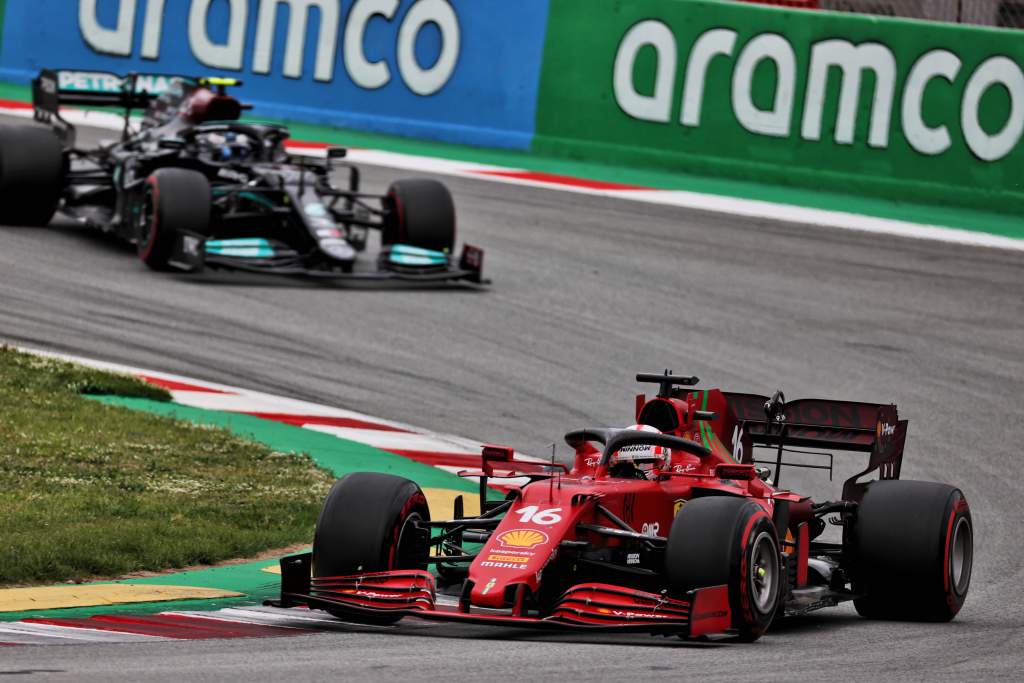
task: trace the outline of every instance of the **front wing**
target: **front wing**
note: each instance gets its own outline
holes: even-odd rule
[[[311,268],[306,265],[306,260],[300,257],[266,258],[206,253],[206,237],[192,233],[180,232],[171,262],[185,271],[198,272],[207,267],[255,273],[335,281],[398,281],[428,283],[453,282],[460,281],[483,285],[490,284],[489,280],[482,277],[483,249],[466,244],[457,264],[453,263],[438,267],[423,268],[407,267],[381,267],[377,271],[359,272],[346,272]]]
[[[303,606],[326,610],[342,619],[347,614],[353,618],[381,616],[410,617],[431,620],[553,630],[573,629],[591,631],[638,632],[681,636],[688,638],[731,634],[731,616],[726,585],[691,590],[683,601],[630,588],[598,583],[577,584],[563,593],[547,617],[518,616],[506,610],[477,609],[439,603],[433,574],[420,570],[405,570],[336,577],[310,577],[311,555],[306,553],[281,559],[281,599],[266,604],[284,608]]]

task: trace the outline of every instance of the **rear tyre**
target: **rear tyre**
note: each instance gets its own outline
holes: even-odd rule
[[[671,526],[666,552],[666,570],[670,591],[681,598],[691,589],[723,585],[728,586],[732,625],[741,640],[749,642],[757,639],[765,632],[775,616],[782,591],[782,576],[778,540],[774,524],[763,508],[748,500],[734,497],[716,496],[690,500],[682,508]]]
[[[951,620],[959,611],[965,601],[970,582],[973,559],[973,526],[969,506],[961,491],[953,486],[931,482],[897,481],[875,481],[869,484],[845,539],[854,591],[864,596],[854,601],[858,613],[867,618],[941,622]]]
[[[382,240],[384,245],[405,244],[436,251],[451,252],[454,247],[456,222],[454,203],[450,193],[445,185],[432,179],[407,179],[394,182],[389,188],[385,204],[389,210],[385,218]]]
[[[317,522],[313,545],[313,577],[347,576],[355,574],[407,569],[420,569],[426,566],[428,547],[413,531],[412,522],[430,520],[427,500],[417,484],[407,479],[385,474],[360,472],[346,475],[337,481],[325,500]],[[374,624],[389,624],[397,622],[401,617],[388,615],[358,616],[340,612],[330,612],[343,620]]]
[[[204,235],[208,233],[211,210],[211,189],[208,179],[201,173],[187,169],[173,168],[164,168],[156,171],[146,179],[138,221],[137,244],[140,259],[152,269],[161,271],[173,269],[171,261],[179,235],[184,231]]]
[[[20,125],[2,125],[0,129],[0,223],[13,225],[44,226],[49,223],[57,209],[63,187],[64,161],[61,143],[51,129],[42,126]]]

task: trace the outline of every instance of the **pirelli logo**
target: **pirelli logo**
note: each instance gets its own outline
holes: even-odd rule
[[[530,558],[516,555],[494,554],[490,554],[487,559],[492,562],[499,562],[521,564],[527,564]]]

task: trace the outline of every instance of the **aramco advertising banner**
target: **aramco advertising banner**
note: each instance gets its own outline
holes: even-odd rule
[[[707,0],[8,0],[3,13],[0,79],[26,83],[41,67],[236,76],[246,81],[241,96],[257,105],[256,115],[608,163],[1007,212],[1017,212],[1024,193],[1021,142],[1024,125],[1024,32]]]
[[[526,149],[531,142],[548,7],[546,0],[200,0],[7,0],[0,51],[0,79],[25,82],[43,67],[231,76],[244,80],[243,98],[256,104],[260,115],[488,146]]]
[[[671,0],[552,0],[549,19],[534,145],[535,151],[629,165],[654,166],[743,179],[993,209],[1018,211],[1024,191],[1021,139],[1024,128],[1024,33],[827,12],[790,11],[735,3]]]

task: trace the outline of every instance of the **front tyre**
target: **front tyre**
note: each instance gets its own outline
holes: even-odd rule
[[[672,525],[666,550],[666,572],[670,589],[678,598],[693,589],[723,585],[728,586],[732,625],[742,641],[757,640],[774,620],[783,586],[778,539],[774,523],[762,507],[744,498],[716,496],[690,500],[683,506]]]
[[[943,622],[951,620],[963,607],[969,587],[973,562],[973,524],[969,506],[961,491],[953,486],[931,482],[888,480],[869,483],[853,520],[847,528],[845,543],[849,559],[853,590],[863,596],[853,601],[858,613],[866,618]]]
[[[406,179],[393,182],[386,195],[385,205],[388,211],[385,217],[382,238],[383,245],[404,244],[430,250],[449,253],[454,249],[456,222],[454,202],[448,189],[443,183],[430,179]]]
[[[139,257],[151,269],[162,271],[171,269],[174,250],[181,233],[188,232],[204,235],[208,233],[210,220],[212,195],[209,180],[201,173],[187,169],[173,168],[161,168],[147,178],[143,192],[138,220],[137,243]]]
[[[428,503],[419,486],[410,480],[387,474],[359,472],[346,475],[337,481],[327,497],[317,520],[312,552],[313,577],[349,576],[356,574],[422,568],[426,566],[429,545],[416,527],[416,522],[430,520]],[[376,624],[396,623],[402,616],[380,615],[358,615],[330,612],[345,620]]]

